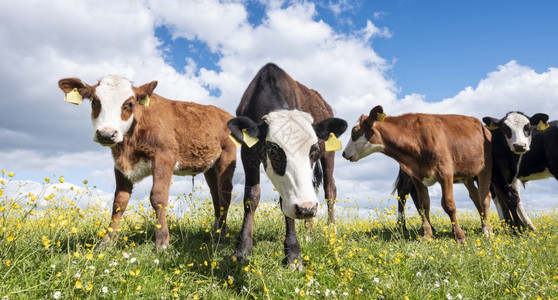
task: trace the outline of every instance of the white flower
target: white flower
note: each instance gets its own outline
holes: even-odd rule
[[[330,293],[330,290],[328,289],[327,288],[324,294],[326,298],[327,297],[328,297]]]
[[[89,266],[88,268],[91,270],[95,270],[95,266]]]
[[[375,276],[373,280],[375,281],[373,282],[379,283],[380,281],[380,279],[376,277]]]
[[[451,300],[453,300],[453,296],[449,293],[446,294],[446,299]]]
[[[106,274],[108,274],[110,271],[107,269],[105,269],[104,272]]]
[[[56,291],[53,295],[54,300],[55,299],[59,299],[61,297],[61,293],[60,291]]]
[[[388,289],[391,289],[391,284],[389,283],[387,283],[386,286]]]
[[[461,294],[457,294],[456,296],[458,299],[462,299],[463,298]]]
[[[296,289],[295,287],[295,293],[297,293],[297,295],[300,291],[301,290],[297,287]]]
[[[157,266],[160,262],[159,259],[155,259],[154,262]]]
[[[434,286],[435,284],[435,287],[440,287],[440,283],[439,282],[435,282]]]
[[[56,265],[55,264],[51,264],[51,268],[54,270],[56,267]]]
[[[108,287],[104,286],[102,288],[102,292],[105,293],[109,292],[108,291]]]
[[[311,278],[308,283],[306,285],[309,287],[311,287],[314,282],[313,278],[312,280]]]
[[[246,292],[248,292],[248,289],[244,286],[242,286],[242,289]]]
[[[136,258],[134,257],[132,257],[129,262],[132,263],[136,262]]]
[[[348,295],[348,293],[347,292],[343,292],[343,296],[347,297]]]
[[[9,297],[8,296],[4,296],[3,295],[2,300],[9,300]]]
[[[422,274],[419,270],[416,274],[417,277],[421,277],[422,275]]]
[[[124,258],[127,258],[125,259],[129,258],[130,255],[128,253],[124,252],[123,253]]]
[[[74,277],[76,278],[80,278],[81,276],[81,275],[79,272],[75,274]]]
[[[118,262],[114,261],[110,263],[109,266],[110,267],[112,267],[118,265]]]

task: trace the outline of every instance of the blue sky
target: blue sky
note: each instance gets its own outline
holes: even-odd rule
[[[3,93],[0,115],[0,168],[15,172],[18,180],[40,181],[45,177],[64,174],[67,183],[82,186],[83,178],[98,187],[110,203],[114,186],[112,158],[108,149],[92,142],[92,129],[87,102],[79,106],[67,105],[56,83],[62,77],[77,77],[91,84],[107,74],[117,74],[127,77],[138,85],[155,80],[160,81],[155,92],[165,97],[220,106],[233,114],[244,90],[259,68],[269,61],[274,62],[303,84],[320,92],[340,117],[352,124],[360,114],[367,113],[375,104],[382,104],[388,115],[411,112],[458,113],[481,118],[485,116],[502,117],[510,110],[521,110],[529,115],[544,111],[553,119],[558,119],[558,20],[558,4],[553,1],[349,1],[320,0],[314,1],[176,0],[112,1],[108,0],[56,1],[37,1],[0,2],[0,89]],[[372,155],[355,164],[347,163],[338,152],[335,175],[340,199],[350,199],[363,207],[379,205],[379,200],[388,198],[397,173],[397,163],[381,154]],[[554,207],[558,185],[553,178],[529,183],[523,193],[529,209]],[[191,178],[175,177],[176,183],[171,190],[171,197],[191,189]],[[459,208],[473,208],[464,188],[458,186],[455,193]],[[151,184],[150,179],[145,179],[135,187],[135,197],[147,197]],[[241,192],[243,171],[239,163],[235,175],[235,190]],[[439,205],[439,188],[433,187],[431,191],[433,205]],[[274,196],[270,183],[265,182],[263,195]],[[340,138],[346,144],[348,134]]]

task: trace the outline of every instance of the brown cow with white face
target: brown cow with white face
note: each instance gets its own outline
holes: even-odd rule
[[[344,158],[354,162],[375,152],[381,152],[399,162],[402,169],[412,177],[413,183],[417,190],[419,207],[417,208],[423,218],[422,231],[427,239],[433,234],[429,218],[430,202],[427,186],[439,182],[442,189],[442,207],[450,217],[456,241],[463,244],[465,236],[459,225],[456,215],[456,207],[453,195],[453,181],[463,182],[469,191],[470,196],[480,213],[483,233],[489,237],[491,233],[491,227],[487,218],[490,202],[489,188],[491,177],[492,160],[491,153],[491,134],[480,121],[472,117],[457,115],[411,114],[392,117],[386,117],[381,106],[375,106],[368,115],[362,115],[352,130],[352,135],[343,154]],[[478,191],[474,184],[476,179],[478,183]]]
[[[169,233],[166,220],[166,211],[172,175],[194,175],[203,172],[212,196],[215,212],[214,238],[217,243],[226,235],[226,217],[231,198],[232,178],[236,162],[236,147],[228,137],[227,121],[233,117],[221,108],[193,103],[169,100],[153,93],[157,80],[135,88],[130,81],[118,76],[106,76],[93,86],[87,84],[76,78],[67,78],[59,80],[59,86],[63,92],[77,104],[84,98],[91,99],[93,130],[93,141],[111,148],[115,164],[116,187],[109,233],[105,236],[104,244],[112,240],[116,237],[122,216],[128,204],[134,183],[138,182],[149,175],[153,175],[153,185],[150,195],[150,201],[156,213],[158,221],[155,232],[155,248],[167,248],[169,241]]]

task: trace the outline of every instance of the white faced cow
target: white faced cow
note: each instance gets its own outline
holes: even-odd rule
[[[286,232],[284,247],[286,258],[285,262],[294,267],[301,267],[300,248],[296,235],[294,219],[308,219],[317,215],[319,206],[316,195],[317,189],[323,178],[318,160],[322,163],[325,173],[326,197],[334,197],[328,200],[328,205],[332,208],[335,195],[335,187],[332,175],[333,171],[333,152],[324,152],[324,143],[331,135],[340,136],[346,129],[347,125],[344,120],[327,116],[332,114],[331,109],[318,93],[293,80],[290,76],[274,64],[268,64],[259,71],[246,90],[237,109],[237,117],[229,121],[228,125],[233,136],[242,143],[241,156],[245,173],[244,220],[233,257],[243,259],[251,252],[253,245],[253,222],[254,214],[260,200],[260,165],[263,164],[266,173],[279,193],[281,209],[285,216]],[[334,215],[330,209],[330,218]]]
[[[547,128],[548,114],[538,113],[530,117],[520,112],[511,112],[501,119],[484,116],[483,121],[492,132],[493,140],[493,167],[492,182],[495,194],[494,201],[501,219],[505,219],[510,225],[521,228],[526,225],[535,231],[535,227],[526,213],[520,201],[519,190],[520,181],[544,178],[558,175],[558,167],[554,169],[554,174],[547,172],[558,152],[558,137],[555,124],[549,131],[539,132]]]
[[[491,233],[491,227],[487,218],[490,202],[489,188],[492,168],[491,145],[491,134],[480,121],[472,117],[457,115],[410,114],[393,117],[385,117],[382,106],[375,106],[368,115],[362,115],[352,130],[351,137],[342,156],[354,162],[375,152],[381,152],[399,162],[401,168],[412,177],[412,181],[417,191],[419,207],[417,208],[423,220],[422,229],[425,238],[432,236],[432,229],[429,218],[430,202],[427,186],[439,182],[442,189],[442,207],[450,217],[456,241],[463,244],[465,236],[459,225],[456,215],[456,207],[453,195],[453,181],[464,182],[481,216],[482,232],[489,237]],[[474,183],[475,178],[478,183],[478,191]]]
[[[173,173],[179,175],[193,175],[204,172],[213,199],[215,214],[214,238],[216,242],[221,241],[226,231],[226,219],[231,197],[232,177],[236,162],[236,147],[228,137],[229,131],[225,123],[233,117],[221,108],[188,102],[172,101],[153,93],[157,80],[135,88],[130,81],[118,76],[108,76],[103,78],[95,85],[91,86],[76,78],[67,78],[59,80],[59,86],[68,96],[91,99],[93,131],[93,140],[111,149],[115,164],[116,187],[109,232],[105,238],[104,244],[114,239],[117,235],[122,216],[128,204],[134,183],[138,182],[149,175],[153,175],[153,185],[150,196],[150,201],[156,213],[158,221],[155,231],[155,248],[167,248],[169,241],[169,233],[166,220],[166,212],[170,185]]]

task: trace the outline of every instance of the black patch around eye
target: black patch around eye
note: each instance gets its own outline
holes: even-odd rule
[[[511,138],[512,133],[510,128],[507,126],[503,126],[503,131],[506,137]]]
[[[284,151],[278,144],[271,142],[267,142],[267,147],[268,157],[274,170],[279,176],[283,176],[284,175],[286,171],[287,159]]]

